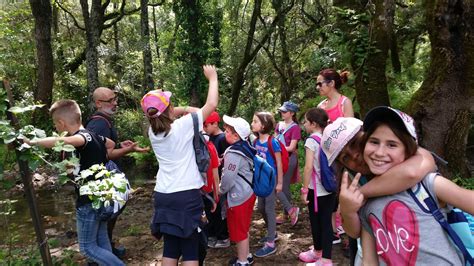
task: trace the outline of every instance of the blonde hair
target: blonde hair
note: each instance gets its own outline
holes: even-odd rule
[[[79,106],[76,101],[67,99],[55,101],[49,110],[50,114],[53,119],[58,118],[62,119],[63,120],[68,124],[81,124],[81,111]]]

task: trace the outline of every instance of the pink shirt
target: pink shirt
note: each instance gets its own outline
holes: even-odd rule
[[[332,122],[335,120],[339,117],[344,117],[343,106],[345,99],[347,99],[347,97],[343,95],[342,94],[337,103],[333,108],[327,109],[326,108],[326,107],[328,100],[326,99],[321,102],[318,106],[319,107],[325,110],[328,115],[330,121]]]

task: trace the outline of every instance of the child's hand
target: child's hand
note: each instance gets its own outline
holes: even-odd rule
[[[353,213],[357,213],[358,210],[363,206],[365,202],[363,194],[360,191],[358,184],[361,175],[359,172],[355,177],[349,185],[348,177],[348,173],[347,171],[343,173],[341,184],[341,188],[339,198],[340,207],[341,213],[348,214]]]
[[[307,200],[308,193],[301,193],[300,196],[301,201],[306,205],[310,202]]]
[[[216,67],[213,65],[204,65],[203,67],[203,71],[206,78],[210,81],[217,81],[217,74]]]
[[[276,188],[276,193],[278,193],[282,191],[282,184],[281,183],[277,183]]]

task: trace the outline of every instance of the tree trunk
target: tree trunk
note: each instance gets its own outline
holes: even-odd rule
[[[148,18],[148,0],[141,0],[141,38],[143,53],[144,74],[143,87],[143,93],[153,89],[154,87],[153,75],[152,58],[150,43],[150,38]]]
[[[37,111],[34,112],[33,119],[33,123],[43,123],[49,120],[48,110],[52,102],[52,91],[54,80],[54,66],[51,42],[52,11],[52,7],[49,0],[30,0],[30,4],[35,21],[35,34],[38,68],[37,87],[34,94],[35,101],[45,104],[45,106]]]
[[[431,44],[431,63],[425,80],[410,102],[408,112],[412,114],[417,123],[421,145],[438,154],[450,163],[446,166],[440,165],[441,173],[449,178],[458,175],[465,177],[469,177],[466,155],[467,138],[472,114],[474,110],[474,45],[474,5],[473,1],[464,0],[450,1],[446,0],[434,1],[425,1],[426,20]]]
[[[260,0],[255,0],[248,33],[247,34],[247,40],[245,49],[244,54],[238,66],[235,70],[233,75],[232,84],[232,96],[231,103],[228,112],[229,116],[234,114],[236,110],[241,90],[245,80],[245,72],[247,67],[250,63],[257,55],[260,50],[270,37],[273,32],[281,19],[291,10],[294,4],[294,1],[292,1],[279,11],[276,15],[270,26],[267,27],[265,33],[260,41],[256,41],[257,44],[252,51],[252,48],[254,40],[254,36],[256,29],[256,24],[258,17],[260,17],[262,1]]]
[[[201,65],[203,65],[205,56],[204,55],[207,50],[207,46],[204,41],[207,37],[205,37],[203,21],[203,12],[201,6],[201,2],[196,0],[185,0],[175,2],[174,6],[174,10],[177,15],[181,29],[178,30],[177,47],[181,55],[179,59],[183,62],[183,70],[186,74],[184,84],[187,93],[190,97],[190,105],[195,106],[201,106],[200,90],[204,85]]]
[[[92,4],[90,14],[89,11],[89,5],[87,0],[80,0],[86,31],[86,53],[87,75],[87,82],[88,90],[91,97],[93,91],[99,86],[98,71],[98,55],[97,48],[99,44],[100,40],[101,29],[103,24],[103,13],[101,9],[101,0],[92,0]]]
[[[375,0],[375,12],[372,18],[370,29],[372,36],[370,36],[370,46],[367,51],[367,55],[357,74],[355,86],[356,92],[362,118],[371,108],[382,105],[389,106],[390,102],[387,88],[386,67],[388,56],[388,52],[390,47],[395,8],[395,0]]]

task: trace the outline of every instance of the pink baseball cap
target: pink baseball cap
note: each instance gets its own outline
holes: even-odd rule
[[[157,90],[153,90],[144,95],[141,100],[141,106],[143,111],[147,116],[152,117],[154,118],[159,116],[166,110],[170,103],[170,98],[172,94],[171,92],[167,91]],[[147,115],[150,108],[153,108],[157,110],[157,113],[151,116]]]
[[[367,113],[364,119],[363,126],[365,131],[372,126],[375,122],[380,121],[385,121],[389,120],[397,122],[402,128],[406,129],[407,133],[417,142],[417,135],[415,127],[413,118],[407,114],[399,110],[386,106],[380,106],[372,109]]]
[[[340,153],[347,144],[361,129],[363,124],[361,120],[351,117],[339,117],[334,121],[330,124],[325,127],[321,140],[322,149],[326,156],[328,160],[328,164],[332,165]]]

